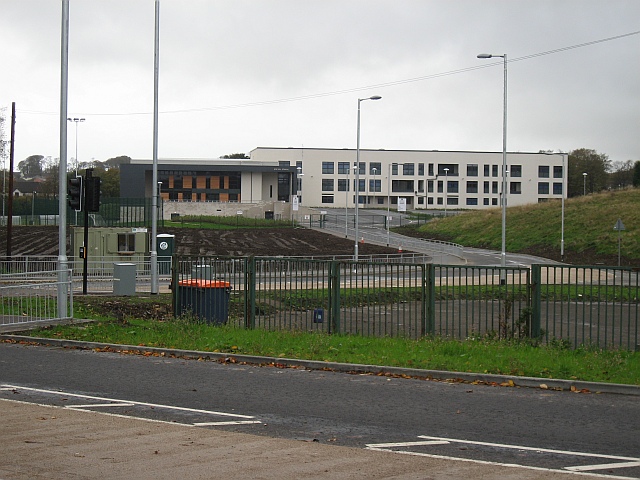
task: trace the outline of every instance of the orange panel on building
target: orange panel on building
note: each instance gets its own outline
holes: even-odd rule
[[[188,189],[193,188],[192,185],[192,176],[184,176],[183,179],[183,188]]]
[[[174,177],[175,176],[171,175],[169,177],[169,187],[167,188],[173,189],[174,187]]]
[[[228,196],[229,197],[228,193],[220,193],[220,196],[219,201],[222,202],[228,202],[229,200]]]
[[[201,189],[205,189],[206,187],[206,177],[204,176],[197,176],[196,179],[196,188]]]

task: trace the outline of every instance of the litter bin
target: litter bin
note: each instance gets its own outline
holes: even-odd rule
[[[171,272],[171,268],[172,256],[174,251],[175,235],[169,234],[158,234],[156,239],[157,243],[156,247],[158,266],[158,273],[161,275],[169,275]]]
[[[191,279],[189,280],[183,280],[178,282],[178,307],[177,311],[178,315],[189,312],[193,315],[209,323],[225,324],[228,320],[230,291],[231,287],[229,282],[216,280]]]
[[[135,296],[136,280],[136,265],[133,263],[114,263],[113,284],[113,291],[114,295],[131,296]]]

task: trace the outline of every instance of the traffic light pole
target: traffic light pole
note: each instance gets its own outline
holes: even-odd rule
[[[88,283],[88,261],[89,225],[89,206],[87,202],[87,193],[90,187],[89,186],[93,180],[92,179],[93,169],[86,169],[85,174],[85,180],[84,184],[85,186],[83,194],[84,198],[83,200],[84,210],[84,238],[83,242],[84,246],[83,263],[83,295],[87,295]]]

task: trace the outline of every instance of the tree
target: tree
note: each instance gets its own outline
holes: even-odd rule
[[[249,159],[250,157],[243,153],[232,153],[234,154],[225,155],[219,158],[226,159]]]
[[[18,163],[18,168],[21,173],[22,177],[27,178],[31,178],[35,176],[39,176],[43,174],[43,167],[44,155],[32,155],[23,160]]]
[[[59,191],[59,163],[52,163],[45,168],[44,173],[45,180],[42,184],[38,193],[40,193],[54,196],[58,195]]]
[[[104,170],[99,172],[98,173],[94,172],[94,176],[99,176],[101,179],[101,188],[100,188],[103,198],[116,198],[120,197],[120,172],[118,168],[109,168],[108,170]]]
[[[103,163],[104,168],[105,170],[113,168],[118,169],[119,169],[120,165],[123,164],[127,164],[131,163],[131,158],[127,156],[117,156],[119,157],[114,157],[109,159],[104,162]]]
[[[608,173],[611,169],[611,162],[606,154],[601,154],[591,149],[582,148],[574,150],[569,153],[567,178],[568,184],[568,197],[573,197],[583,194],[583,188],[588,193],[598,192],[604,189],[608,186]],[[584,173],[587,174],[585,179]]]
[[[640,187],[640,161],[636,161],[633,168],[633,186],[636,187]]]
[[[624,188],[633,185],[633,175],[634,165],[632,160],[628,160],[626,161],[616,161],[612,162],[612,170],[610,174],[609,184],[609,188],[615,189]]]

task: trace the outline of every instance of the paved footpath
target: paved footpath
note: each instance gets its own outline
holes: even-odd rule
[[[465,478],[513,480],[577,478],[573,474],[417,456],[234,433],[205,428],[154,422],[87,411],[78,411],[0,399],[0,479],[141,479],[277,479],[281,480],[316,479],[461,479]]]

